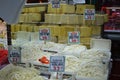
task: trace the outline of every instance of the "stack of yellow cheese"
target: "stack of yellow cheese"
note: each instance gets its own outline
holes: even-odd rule
[[[45,22],[48,23],[61,24],[78,24],[79,23],[78,18],[79,20],[78,15],[72,14],[45,14]]]
[[[44,6],[40,6],[38,7],[34,7],[24,8],[22,9],[22,13],[37,13],[40,12],[38,13],[45,11],[46,9],[46,7]]]
[[[24,13],[20,15],[19,22],[37,22],[41,21],[41,15],[38,13]]]

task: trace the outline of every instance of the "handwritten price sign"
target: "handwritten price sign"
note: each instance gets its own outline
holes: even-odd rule
[[[50,29],[41,29],[39,32],[39,36],[40,40],[50,40]]]
[[[80,33],[78,32],[68,32],[68,44],[79,44],[80,42]]]
[[[17,50],[12,50],[11,52],[10,50],[9,57],[9,61],[12,63],[16,64],[21,62],[21,53]]]
[[[95,9],[85,9],[85,11],[84,16],[85,20],[95,20]]]
[[[50,56],[50,68],[49,66],[50,69],[48,70],[55,72],[64,72],[65,66],[65,57],[63,56]]]

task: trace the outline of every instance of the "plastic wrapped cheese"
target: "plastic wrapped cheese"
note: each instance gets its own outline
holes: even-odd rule
[[[62,54],[71,55],[75,55],[73,56],[79,57],[82,51],[83,52],[88,49],[84,46],[82,45],[69,45],[71,46],[66,46],[62,52]]]

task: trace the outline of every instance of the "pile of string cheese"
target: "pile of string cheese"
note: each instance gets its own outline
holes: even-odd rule
[[[42,52],[40,49],[42,45],[42,42],[39,42],[35,41],[37,42],[32,41],[34,42],[29,42],[25,44],[24,43],[21,47],[21,58],[22,62],[27,61],[29,61],[32,60],[30,61],[35,60],[41,56]]]
[[[47,43],[42,45],[42,49],[44,50],[48,50],[53,51],[60,52],[67,46],[65,44],[61,44],[52,42],[47,42]]]
[[[46,43],[38,41],[39,42],[35,41],[31,41],[31,42],[26,43],[21,46],[21,54],[22,62],[27,61],[34,61],[38,59],[43,56],[44,56],[48,57],[46,56],[50,57],[48,56],[52,55],[52,53],[46,52],[44,52],[44,50],[57,51],[58,52],[62,50],[65,46],[64,44],[59,44],[51,42],[46,42]]]
[[[98,80],[107,80],[107,76],[108,72],[107,74],[108,70],[108,60],[110,60],[110,58],[111,54],[108,52],[103,51],[94,49],[89,49],[91,50],[88,50],[84,52],[81,53],[79,59],[80,57],[80,61],[79,68],[77,74],[77,76],[84,77],[89,77],[94,78]]]
[[[81,52],[85,52],[83,51],[87,50],[86,46],[80,45],[69,45],[71,46],[66,46],[62,52],[64,54],[69,55],[73,55],[77,57],[79,57]]]
[[[80,63],[78,58],[72,55],[65,55],[65,72],[72,72],[74,73],[79,69],[79,65]]]
[[[8,65],[1,70],[0,71],[0,80],[36,80],[34,79],[40,80],[44,80],[40,75],[39,77],[39,73],[36,69],[30,68],[24,68],[19,66],[15,66],[11,64]]]

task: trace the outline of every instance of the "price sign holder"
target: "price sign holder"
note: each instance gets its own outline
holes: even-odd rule
[[[84,15],[84,19],[87,20],[95,20],[95,9],[85,9]]]
[[[74,32],[68,32],[68,44],[80,44],[80,32],[76,31]]]
[[[15,65],[20,63],[21,61],[21,54],[19,50],[16,49],[12,49],[14,50],[11,50],[8,56],[9,60],[10,63],[15,64]]]
[[[65,68],[65,56],[50,56],[50,66],[49,64],[50,68],[49,66],[49,71],[53,72],[57,72],[56,79],[59,79],[60,80],[62,76],[62,72],[64,72]]]
[[[46,44],[46,41],[50,40],[50,29],[46,28],[42,29],[40,29],[39,34],[39,39],[45,41],[44,43]]]

